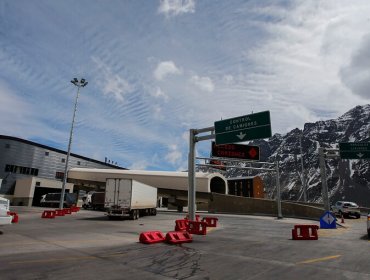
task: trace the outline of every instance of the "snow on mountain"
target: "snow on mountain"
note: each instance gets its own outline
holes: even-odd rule
[[[303,163],[305,172],[305,177],[308,183],[308,200],[312,202],[322,202],[321,187],[321,181],[318,152],[319,147],[332,148],[338,148],[339,142],[370,142],[370,105],[357,106],[336,119],[304,124],[303,132],[297,128],[284,135],[276,134],[267,140],[255,140],[248,144],[260,146],[261,161],[273,162],[278,160],[280,168],[280,182],[282,190],[282,198],[288,200],[303,200],[302,194],[301,171],[300,137],[302,137]],[[343,160],[339,158],[326,158],[326,170],[330,201],[332,204],[337,200],[347,200],[354,201],[363,206],[370,207],[370,160]],[[276,180],[274,173],[240,170],[242,169],[231,169],[227,171],[226,177],[234,177],[252,175],[259,175],[263,177],[265,184],[265,188],[269,197],[275,197]]]

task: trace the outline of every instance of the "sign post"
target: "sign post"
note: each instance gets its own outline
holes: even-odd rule
[[[214,122],[215,127],[216,141],[216,145],[223,144],[243,142],[251,140],[258,139],[268,138],[272,136],[271,128],[270,115],[270,111],[265,111],[257,113],[229,119]]]

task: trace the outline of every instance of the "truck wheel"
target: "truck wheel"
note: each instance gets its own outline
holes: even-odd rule
[[[139,210],[134,210],[135,212],[135,217],[136,221],[138,218],[139,220],[140,214]]]
[[[129,216],[131,220],[135,220],[135,210],[131,210]]]
[[[151,211],[151,215],[156,216],[157,212],[156,208],[153,208]]]

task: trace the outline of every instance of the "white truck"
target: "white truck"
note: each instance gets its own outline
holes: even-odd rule
[[[149,215],[156,215],[157,197],[157,188],[153,187],[131,179],[112,179],[108,178],[106,181],[105,198],[105,202],[104,206],[107,212],[108,218],[119,217],[123,217],[127,216],[134,220],[138,219],[140,216]]]

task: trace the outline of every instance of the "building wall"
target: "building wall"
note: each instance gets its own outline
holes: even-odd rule
[[[32,206],[33,197],[34,197],[35,188],[40,187],[44,188],[57,189],[62,189],[62,182],[54,180],[41,178],[37,177],[29,177],[17,180],[13,198],[12,199],[12,205],[19,205]],[[67,183],[65,187],[66,192],[72,193],[74,184]]]
[[[62,181],[64,173],[66,156],[67,152],[29,141],[13,137],[0,135],[0,178],[3,179],[0,190],[0,194],[10,195],[14,194],[15,186],[17,180],[35,176],[37,177]],[[69,168],[77,167],[94,168],[122,168],[109,164],[74,154],[71,154],[69,160]]]

